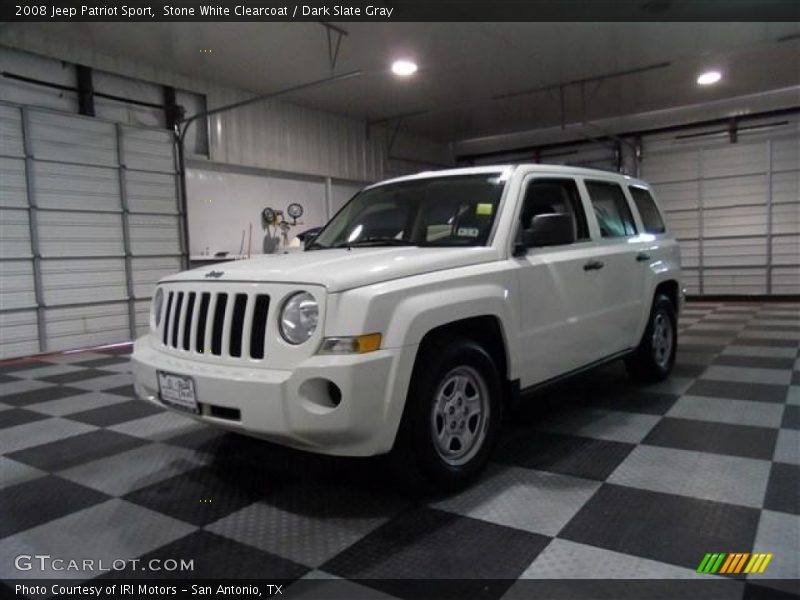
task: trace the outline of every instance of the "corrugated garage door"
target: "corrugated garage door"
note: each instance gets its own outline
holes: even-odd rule
[[[183,251],[175,163],[171,134],[163,130],[134,128],[86,117],[0,103],[0,263],[0,359],[129,340],[147,328],[149,298],[157,278],[180,269]]]
[[[798,152],[800,129],[797,119],[774,119],[748,123],[739,131],[737,143],[731,143],[726,131],[693,131],[684,135],[674,133],[643,138],[642,177],[653,184],[672,230],[681,242],[687,287],[691,294],[799,294],[800,290],[800,160]]]

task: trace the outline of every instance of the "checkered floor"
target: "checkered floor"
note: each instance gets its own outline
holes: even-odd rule
[[[44,575],[14,571],[13,557],[27,552],[67,558],[194,558],[195,572],[179,577],[346,578],[374,593],[404,596],[401,578],[481,578],[505,580],[493,597],[521,597],[519,579],[532,578],[696,578],[695,569],[706,552],[769,552],[775,554],[765,574],[739,578],[736,597],[775,597],[780,591],[797,593],[800,574],[800,305],[771,303],[689,303],[681,319],[681,342],[674,376],[659,385],[643,386],[631,383],[618,362],[543,393],[507,425],[490,467],[475,485],[452,497],[414,498],[395,485],[380,460],[340,460],[304,454],[216,430],[134,399],[125,352],[80,353],[0,366],[0,579]]]

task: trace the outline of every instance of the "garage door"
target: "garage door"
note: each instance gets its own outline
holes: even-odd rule
[[[737,143],[731,143],[727,133],[711,129],[684,135],[674,134],[646,137],[643,141],[642,177],[653,184],[672,230],[681,243],[687,286],[690,293],[703,295],[800,294],[800,158],[798,154],[800,131],[797,120],[772,120],[750,123],[739,132]]]
[[[132,128],[93,118],[0,103],[0,284],[0,358],[128,341],[147,328],[149,298],[156,280],[180,269],[184,255],[173,146],[170,133],[164,130]]]

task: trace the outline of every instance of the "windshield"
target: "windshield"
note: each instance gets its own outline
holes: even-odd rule
[[[498,172],[475,175],[453,176],[415,180],[371,188],[357,194],[333,218],[308,247],[309,250],[342,247],[389,245],[439,246],[479,246],[487,243],[505,183]]]

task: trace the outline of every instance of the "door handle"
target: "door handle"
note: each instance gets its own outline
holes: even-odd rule
[[[584,264],[583,268],[585,271],[598,270],[604,268],[604,262],[596,260],[592,260]]]
[[[647,261],[651,258],[650,254],[649,254],[645,252],[641,252],[636,255],[636,260],[639,262]]]

